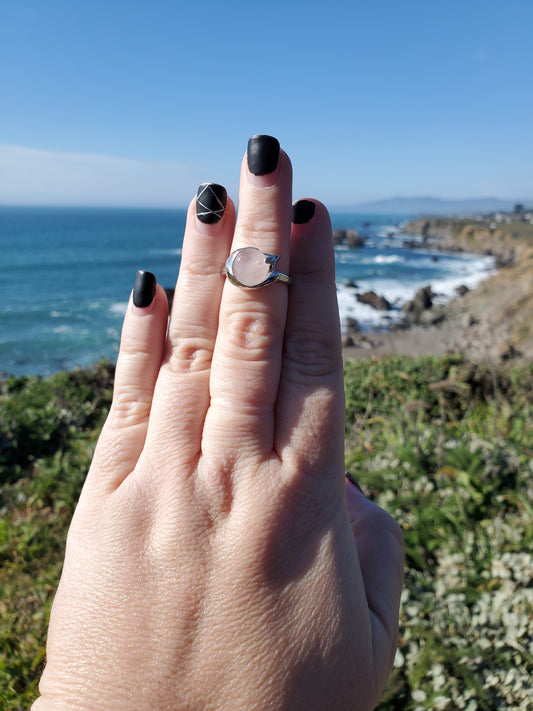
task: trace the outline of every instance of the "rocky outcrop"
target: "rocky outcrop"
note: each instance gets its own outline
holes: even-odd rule
[[[389,311],[392,307],[390,303],[385,297],[378,295],[374,291],[370,291],[362,294],[357,294],[356,297],[358,302],[370,305],[377,310]]]
[[[409,315],[410,319],[413,323],[420,323],[421,316],[424,311],[432,308],[434,294],[430,286],[426,286],[419,289],[412,300],[408,301],[403,305],[402,310]]]
[[[446,323],[455,330],[457,346],[476,358],[493,358],[498,360],[520,357],[533,359],[533,226],[522,222],[515,222],[508,224],[485,223],[472,220],[459,220],[435,218],[425,218],[408,224],[404,229],[405,233],[422,235],[422,245],[437,249],[465,251],[495,256],[500,270],[473,290],[461,289],[463,295],[451,301],[445,308]],[[433,308],[422,311],[422,323],[430,317]]]
[[[356,230],[335,230],[333,233],[333,241],[336,246],[344,245],[350,248],[362,248],[366,241],[360,236]]]
[[[423,218],[409,223],[402,229],[405,234],[422,235],[422,244],[413,241],[413,246],[423,246],[450,251],[462,251],[494,256],[499,267],[512,266],[520,257],[523,250],[526,246],[523,239],[530,226],[521,222],[499,225],[492,223],[488,224],[469,219],[457,220],[445,218]]]
[[[360,332],[360,328],[358,323],[355,318],[350,317],[345,318],[345,325],[346,331],[342,338],[342,342],[343,348],[348,347],[353,347],[356,343],[356,339]]]
[[[446,315],[445,307],[439,304],[435,305],[433,299],[435,295],[430,286],[420,288],[415,295],[414,299],[405,303],[402,309],[407,315],[412,324],[420,325],[427,327],[439,324],[445,319]]]

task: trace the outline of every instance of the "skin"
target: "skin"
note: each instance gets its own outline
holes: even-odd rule
[[[180,270],[168,332],[166,297],[159,285],[151,306],[137,309],[130,300],[124,323],[112,407],[103,430],[69,532],[63,573],[52,610],[47,647],[47,663],[33,711],[98,709],[131,711],[288,709],[293,710],[365,711],[375,706],[390,671],[397,644],[398,612],[403,570],[402,535],[397,523],[344,478],[344,398],[341,348],[330,219],[324,206],[315,200],[315,214],[308,223],[291,225],[291,164],[284,152],[274,173],[259,178],[248,173],[246,157],[242,164],[238,221],[230,199],[220,223],[206,226],[196,219],[194,199],[189,209]],[[255,291],[241,290],[223,277],[221,268],[230,252],[246,245],[280,255],[279,270],[292,275],[292,286],[277,284]]]

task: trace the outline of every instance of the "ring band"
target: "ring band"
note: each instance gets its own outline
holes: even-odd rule
[[[265,253],[254,247],[245,247],[232,252],[226,261],[225,270],[226,275],[233,284],[246,289],[257,289],[272,284],[277,281],[287,284],[291,283],[291,278],[275,269],[280,256]]]

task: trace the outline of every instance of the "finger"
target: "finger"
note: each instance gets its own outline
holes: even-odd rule
[[[273,444],[274,409],[279,378],[287,299],[287,287],[279,282],[254,291],[242,289],[227,281],[223,293],[220,312],[218,333],[211,375],[211,405],[206,420],[205,441],[231,443],[233,450],[246,456],[250,449],[270,452]],[[265,136],[251,138],[241,172],[238,217],[231,251],[249,246],[280,257],[277,267],[282,273],[289,269],[289,247],[292,171],[290,161],[275,139]]]
[[[314,488],[317,484],[316,477],[333,474],[341,478],[344,471],[344,395],[339,314],[336,294],[334,253],[330,220],[326,208],[316,200],[301,200],[294,205],[293,222],[291,234],[291,274],[293,283],[288,292],[289,298],[282,367],[276,413],[276,450],[287,464],[286,471],[314,478],[309,484]],[[341,488],[337,487],[338,496],[342,496]]]
[[[204,183],[199,187],[197,196],[189,206],[183,244],[179,276],[177,281],[169,325],[165,357],[157,384],[153,415],[149,431],[149,439],[159,449],[174,445],[179,438],[181,448],[187,447],[191,454],[198,453],[204,418],[209,402],[209,380],[212,357],[218,326],[219,305],[224,282],[223,267],[229,251],[235,222],[235,209],[222,186],[212,183]]]
[[[91,471],[102,480],[102,485],[111,489],[119,485],[134,468],[144,445],[155,385],[163,354],[168,312],[167,298],[163,289],[156,284],[155,276],[149,272],[139,270],[125,316],[116,368],[112,405],[97,446]]]
[[[403,539],[401,529],[391,516],[365,497],[352,483],[346,482],[346,496],[348,511],[356,543],[358,556],[372,622],[373,646],[376,659],[382,654],[389,662],[388,669],[392,666],[397,646],[400,597],[403,583]]]

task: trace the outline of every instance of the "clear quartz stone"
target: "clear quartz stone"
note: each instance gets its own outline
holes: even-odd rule
[[[270,265],[266,263],[264,254],[259,249],[252,247],[248,247],[240,250],[234,258],[232,266],[232,270],[235,277],[242,285],[249,287],[253,287],[265,281],[269,275],[271,270]]]

